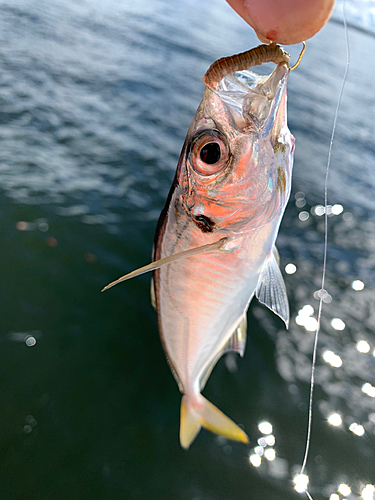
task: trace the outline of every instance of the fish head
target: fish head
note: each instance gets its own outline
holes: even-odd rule
[[[214,89],[205,88],[202,101],[189,128],[177,171],[177,180],[180,186],[180,200],[186,212],[203,231],[242,231],[247,228],[259,228],[282,214],[289,197],[294,145],[294,139],[287,126],[286,103],[286,88],[289,71],[288,65],[281,62],[269,76],[261,76],[251,71],[243,71],[224,77]]]

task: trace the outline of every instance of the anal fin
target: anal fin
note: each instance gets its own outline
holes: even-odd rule
[[[247,331],[247,318],[245,313],[242,320],[228,341],[223,350],[223,353],[231,351],[237,352],[241,357],[243,357],[246,345]]]
[[[242,358],[245,350],[246,343],[247,331],[247,318],[245,313],[241,318],[239,323],[237,322],[232,334],[224,346],[218,351],[216,355],[211,362],[206,368],[200,378],[200,389],[203,389],[213,369],[221,356],[227,352],[233,351],[238,353]]]

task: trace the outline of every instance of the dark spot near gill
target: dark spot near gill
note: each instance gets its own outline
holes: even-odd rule
[[[203,215],[198,215],[194,217],[193,218],[193,219],[196,224],[202,231],[203,232],[212,232],[215,226],[215,223],[209,218]]]

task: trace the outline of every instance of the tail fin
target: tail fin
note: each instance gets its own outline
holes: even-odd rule
[[[204,397],[199,394],[199,399],[192,404],[188,400],[187,396],[183,396],[181,404],[180,439],[181,446],[187,450],[195,438],[202,426],[217,434],[222,435],[230,439],[248,443],[249,440],[245,432]]]

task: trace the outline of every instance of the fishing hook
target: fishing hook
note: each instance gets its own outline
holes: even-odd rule
[[[290,71],[292,71],[298,67],[304,55],[306,47],[306,44],[304,40],[302,43],[303,46],[299,56],[295,64],[291,67],[290,66]]]

